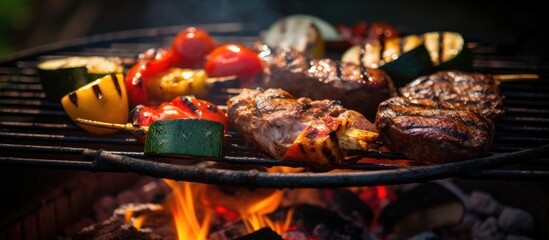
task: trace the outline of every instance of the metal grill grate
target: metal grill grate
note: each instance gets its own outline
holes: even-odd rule
[[[90,135],[75,125],[64,112],[60,104],[46,101],[36,72],[36,64],[40,59],[55,56],[93,55],[121,57],[127,68],[135,62],[137,54],[149,48],[168,46],[172,38],[183,26],[123,32],[98,36],[60,43],[31,50],[14,55],[0,62],[0,165],[79,170],[99,172],[104,171],[120,172],[131,171],[150,176],[208,183],[242,185],[254,187],[327,187],[392,184],[422,181],[451,177],[504,179],[549,179],[549,158],[547,154],[549,147],[549,80],[546,76],[549,71],[549,63],[536,58],[500,56],[495,53],[480,53],[475,56],[474,66],[477,71],[496,74],[538,74],[541,79],[509,81],[502,83],[501,89],[506,98],[506,116],[496,124],[496,135],[490,156],[483,158],[430,166],[404,166],[394,159],[404,159],[399,154],[366,153],[358,157],[370,159],[340,167],[349,171],[338,171],[303,163],[276,160],[246,144],[238,133],[232,131],[224,144],[224,158],[217,163],[194,158],[178,159],[153,157],[144,155],[142,145],[128,133],[122,132],[105,136]],[[259,29],[255,26],[232,24],[203,25],[219,42],[235,42],[250,44],[257,39]],[[265,167],[277,166],[304,167],[310,171],[296,173],[270,173],[257,170],[256,166]],[[222,106],[233,92],[219,85],[206,99]]]

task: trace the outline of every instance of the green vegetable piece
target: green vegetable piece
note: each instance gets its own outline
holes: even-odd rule
[[[54,101],[59,101],[65,95],[88,83],[96,80],[108,74],[115,74],[123,72],[123,67],[119,58],[113,58],[90,56],[92,57],[69,57],[47,60],[43,61],[38,64],[38,75],[41,81],[47,100]]]
[[[223,140],[224,134],[223,125],[219,122],[201,119],[172,119],[168,120],[161,120],[155,121],[150,125],[145,144],[144,153],[156,155],[177,155],[212,158],[222,158],[222,152]]]
[[[39,66],[38,71],[38,75],[42,84],[43,90],[45,94],[46,99],[52,101],[59,102],[63,96],[88,83],[89,81],[86,67],[76,67],[56,69],[44,69]]]

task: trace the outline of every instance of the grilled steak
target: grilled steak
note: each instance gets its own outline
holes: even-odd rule
[[[503,107],[504,98],[500,95],[499,86],[499,81],[489,74],[473,73],[457,71],[443,71],[430,75],[421,77],[400,89],[401,96],[419,99],[429,99],[438,102],[447,103],[457,105],[479,113],[488,118],[494,120],[504,115],[504,105]]]
[[[491,146],[494,136],[494,126],[491,120],[477,113],[445,103],[439,103],[426,99],[411,99],[400,97],[395,97],[380,103],[375,122],[379,132],[381,141],[392,151],[400,153],[408,158],[429,163],[443,163],[473,158],[485,155]]]
[[[396,95],[396,91],[390,78],[383,70],[366,68],[362,66],[350,63],[345,63],[329,59],[315,59],[307,57],[297,51],[291,50],[278,50],[273,53],[273,49],[264,48],[259,54],[265,62],[264,75],[264,79],[263,83],[266,88],[281,88],[298,97],[306,97],[317,100],[322,99],[332,99],[341,101],[342,105],[347,108],[355,110],[359,112],[373,120],[378,104],[384,100]]]
[[[377,138],[377,131],[374,125],[358,112],[343,108],[338,101],[328,100],[313,101],[307,98],[296,99],[287,92],[280,89],[254,90],[244,88],[240,94],[231,98],[227,102],[227,110],[230,122],[243,136],[247,143],[258,146],[277,159],[284,159],[308,161],[326,165],[343,163],[343,153],[342,140],[350,136],[360,145],[366,149],[367,142],[372,143],[375,139],[362,136],[361,134],[371,134],[368,136]],[[297,155],[291,154],[289,150],[299,150]]]

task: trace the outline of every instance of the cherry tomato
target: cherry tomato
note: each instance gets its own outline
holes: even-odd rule
[[[192,69],[201,68],[203,65],[205,60],[205,56],[212,50],[216,47],[216,43],[210,35],[204,30],[199,28],[193,27],[189,27],[180,31],[174,39],[172,43],[172,48],[175,54],[176,66],[182,68],[194,68]]]
[[[241,87],[251,87],[255,85],[258,76],[263,70],[262,62],[255,52],[239,44],[225,44],[217,47],[208,54],[204,67],[209,77],[217,77],[237,75],[240,81]]]
[[[125,77],[125,84],[129,100],[131,106],[135,106],[140,104],[145,105],[151,104],[148,98],[146,88],[146,81],[155,75],[169,70],[174,65],[173,52],[168,50],[154,50],[148,49],[145,53],[141,54],[138,63],[131,67]]]

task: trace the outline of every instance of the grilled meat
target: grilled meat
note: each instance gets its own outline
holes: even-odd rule
[[[323,165],[340,164],[344,162],[344,150],[364,150],[371,148],[370,144],[374,142],[378,135],[374,125],[358,112],[343,108],[338,101],[328,100],[313,101],[307,98],[296,99],[286,91],[279,89],[243,89],[240,94],[231,98],[227,102],[227,112],[231,123],[243,136],[247,143],[258,146],[277,159],[294,160],[318,163]]]
[[[500,95],[499,86],[499,81],[489,74],[463,72],[461,71],[443,71],[421,77],[400,89],[401,96],[419,99],[429,99],[437,102],[446,103],[458,106],[460,108],[464,107],[472,111],[479,113],[484,116],[493,120],[500,118],[504,115],[504,97]]]
[[[356,64],[340,62],[330,59],[315,59],[307,57],[297,51],[288,49],[282,49],[274,50],[256,43],[255,48],[259,55],[265,61],[264,75],[264,79],[263,83],[265,88],[281,88],[298,97],[306,97],[317,100],[322,99],[332,99],[341,101],[342,105],[347,108],[355,110],[373,120],[378,104],[384,100],[396,95],[396,91],[390,78],[383,70],[367,68]]]
[[[376,118],[376,126],[380,134],[381,141],[392,151],[400,153],[408,158],[429,163],[444,163],[478,157],[485,155],[491,146],[494,136],[494,126],[491,120],[477,113],[446,103],[439,103],[426,99],[412,99],[400,97],[394,97],[380,104]]]

